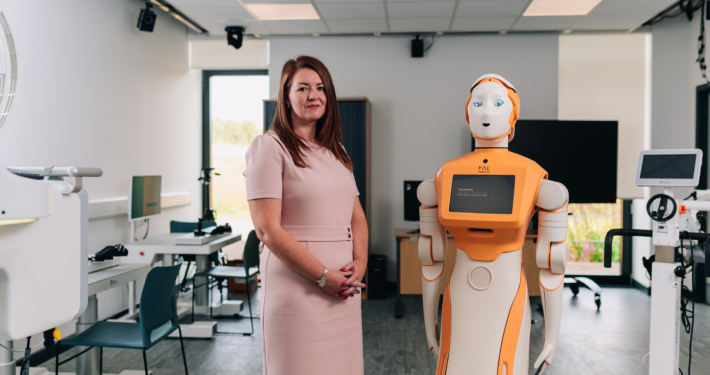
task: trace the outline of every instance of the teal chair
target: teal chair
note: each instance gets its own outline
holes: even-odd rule
[[[134,349],[139,349],[143,351],[145,374],[148,375],[148,369],[146,351],[176,330],[179,332],[183,361],[186,375],[188,372],[182,335],[178,319],[174,288],[182,261],[180,258],[175,266],[157,267],[150,270],[146,278],[140,302],[139,323],[105,322],[98,322],[85,331],[63,340],[57,341],[55,375],[59,375],[59,366],[83,354],[94,347],[100,347],[100,360],[99,364],[100,374],[102,374],[102,361],[103,347]],[[60,363],[59,356],[61,345],[80,346],[85,346],[89,348]]]
[[[244,266],[217,266],[205,271],[196,274],[195,277],[205,277],[215,279],[227,279],[229,278],[245,280],[247,296],[247,300],[249,308],[249,315],[251,326],[251,332],[247,333],[235,332],[217,332],[224,334],[241,334],[247,336],[254,334],[253,317],[251,303],[251,298],[248,284],[248,280],[260,272],[259,268],[259,247],[260,241],[253,229],[249,234],[246,241],[243,254]],[[194,322],[194,292],[195,288],[206,285],[210,286],[210,281],[196,286],[193,279],[192,319]],[[214,318],[212,311],[212,292],[209,293],[210,299],[209,303],[210,307],[210,317]]]

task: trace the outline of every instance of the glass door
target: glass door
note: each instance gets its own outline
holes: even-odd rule
[[[263,133],[263,101],[269,97],[269,82],[267,71],[205,71],[203,77],[204,88],[210,116],[204,116],[202,121],[207,120],[209,128],[204,132],[209,134],[209,144],[203,141],[203,146],[209,146],[209,155],[203,155],[203,161],[213,168],[214,172],[210,187],[210,205],[216,212],[216,220],[219,225],[229,223],[235,233],[241,233],[244,239],[225,251],[230,259],[241,259],[241,254],[247,235],[253,228],[246,193],[245,179],[242,174],[245,169],[245,154],[253,139]]]

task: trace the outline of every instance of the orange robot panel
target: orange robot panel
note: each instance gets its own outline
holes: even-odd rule
[[[534,212],[534,206],[541,181],[547,177],[547,172],[531,160],[502,148],[481,149],[447,162],[436,176],[435,182],[438,195],[440,222],[454,237],[457,248],[464,250],[471,259],[481,261],[492,261],[503,253],[517,250],[522,248],[528,223]]]

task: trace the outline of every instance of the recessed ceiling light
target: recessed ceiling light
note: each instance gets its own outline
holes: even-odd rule
[[[320,18],[312,4],[308,3],[309,4],[247,4],[246,6],[255,16],[264,21],[269,20],[312,20]]]
[[[586,15],[599,4],[603,0],[533,0],[523,14],[523,16],[575,16]]]

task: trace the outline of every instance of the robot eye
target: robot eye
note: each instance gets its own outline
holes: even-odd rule
[[[478,107],[482,106],[482,102],[479,100],[475,100],[473,103],[474,107]]]
[[[498,107],[503,105],[504,103],[505,102],[501,99],[497,99],[494,103],[495,106]]]

